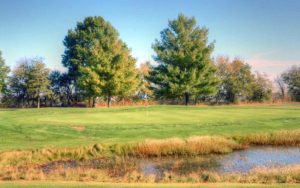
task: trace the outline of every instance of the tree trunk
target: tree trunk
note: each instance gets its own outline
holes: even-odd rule
[[[185,96],[185,105],[188,106],[189,102],[189,95],[186,91]]]
[[[38,96],[37,105],[38,110],[40,107],[40,96]]]
[[[285,99],[285,92],[283,86],[281,89],[282,99],[283,102]]]
[[[107,107],[110,108],[111,106],[111,96],[112,95],[108,94],[107,103]]]
[[[92,107],[95,108],[96,106],[96,97],[93,97],[92,102]]]
[[[88,102],[88,107],[91,107],[91,97],[89,97]]]

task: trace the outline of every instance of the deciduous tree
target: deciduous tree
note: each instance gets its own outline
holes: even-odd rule
[[[266,74],[262,74],[258,72],[257,71],[255,77],[254,82],[252,88],[252,95],[251,100],[259,102],[262,102],[270,100],[272,96],[272,90],[273,86],[271,81],[268,78]]]
[[[286,83],[288,90],[289,93],[293,100],[298,101],[300,101],[300,67],[296,66],[294,66],[289,69],[289,70],[282,74],[283,81]]]
[[[254,81],[254,76],[251,71],[251,67],[246,63],[242,60],[238,58],[235,58],[231,63],[228,57],[218,57],[216,61],[216,64],[218,68],[218,77],[220,78],[221,82],[218,93],[218,98],[229,102],[237,102],[240,100],[249,100],[252,96],[252,92]]]
[[[130,51],[123,41],[119,37],[117,30],[108,22],[101,17],[86,17],[83,22],[78,22],[75,30],[70,30],[64,40],[64,44],[66,48],[63,58],[63,65],[68,68],[69,76],[75,80],[75,84],[83,91],[86,97],[93,100],[93,106],[95,106],[95,99],[99,96],[105,96],[107,99],[108,108],[111,104],[111,96],[120,95],[124,96],[135,91],[138,80],[137,72],[135,65],[136,60],[130,55]]]
[[[5,62],[3,58],[2,59],[2,54],[0,50],[0,94],[5,92],[6,87],[6,83],[8,76],[9,71],[10,71],[9,67],[5,65]]]
[[[37,59],[33,59],[29,67],[28,75],[27,88],[28,95],[30,96],[37,101],[37,108],[40,108],[40,104],[41,98],[43,95],[44,97],[49,95],[51,91],[50,88],[50,82],[48,78],[49,74],[50,71],[42,61],[43,60]]]

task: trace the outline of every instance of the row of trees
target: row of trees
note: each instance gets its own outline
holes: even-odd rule
[[[271,81],[267,77],[267,75],[256,72],[256,74],[252,74],[251,67],[240,59],[237,58],[232,61],[230,61],[228,57],[219,57],[216,61],[216,65],[218,70],[217,74],[221,81],[221,83],[219,86],[218,92],[216,96],[216,100],[219,101],[237,102],[241,100],[246,101],[255,101],[262,102],[270,99],[272,94],[272,85]]]
[[[231,60],[226,57],[211,58],[215,43],[208,43],[208,28],[197,26],[195,18],[189,18],[180,14],[176,20],[169,21],[168,27],[161,32],[161,39],[154,42],[153,48],[156,53],[154,60],[159,64],[154,66],[149,63],[142,64],[138,70],[136,66],[136,59],[132,57],[130,50],[120,38],[116,29],[101,17],[88,17],[82,22],[78,22],[75,30],[69,30],[63,42],[65,46],[62,63],[67,70],[66,72],[50,71],[40,58],[22,60],[9,76],[9,68],[4,65],[4,60],[0,57],[0,90],[2,94],[2,102],[8,106],[28,107],[35,106],[39,107],[41,103],[46,106],[71,106],[84,103],[94,107],[99,100],[106,100],[109,108],[113,98],[119,100],[138,98],[145,94],[156,100],[178,103],[182,101],[187,105],[193,100],[193,102],[203,101],[222,102],[257,101],[261,102],[270,99],[272,92],[272,82],[263,74],[258,73],[253,74],[249,65],[240,59]],[[283,74],[280,83],[288,86],[288,90],[295,100],[299,100],[299,68],[295,67]]]

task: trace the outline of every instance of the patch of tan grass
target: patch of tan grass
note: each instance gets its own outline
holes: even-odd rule
[[[300,164],[296,164],[298,165],[290,165],[282,167],[278,167],[268,168],[264,167],[256,168],[251,171],[248,178],[257,183],[300,183]]]
[[[219,182],[234,183],[258,183],[260,184],[291,183],[295,184],[300,183],[300,165],[291,165],[283,167],[263,168],[256,168],[252,170],[247,174],[234,173],[226,174],[220,174],[214,171],[203,171],[199,173],[192,172],[188,174],[180,174],[169,171],[164,172],[158,180],[154,175],[146,176],[141,172],[134,170],[129,170],[124,174],[120,176],[117,176],[111,173],[111,169],[102,169],[80,168],[68,169],[61,167],[47,173],[43,173],[41,170],[31,167],[24,169],[16,168],[12,169],[2,169],[0,172],[0,180],[9,181],[25,180],[28,181],[38,181],[42,180],[61,181],[104,182],[143,183],[152,183],[156,182],[171,183],[215,183]]]
[[[86,127],[84,126],[73,126],[72,128],[79,132],[82,132],[86,130]]]
[[[232,140],[227,139],[222,137],[212,136],[203,136],[199,137],[191,137],[185,140],[185,139],[174,138],[161,140],[147,140],[141,143],[135,144],[133,152],[129,154],[142,157],[146,157],[175,156],[190,156],[210,154],[222,154],[231,152],[233,150],[242,148],[241,146]]]
[[[292,131],[282,131],[270,133],[260,133],[250,134],[250,135],[238,138],[242,143],[252,145],[265,145],[284,146],[300,146],[300,130],[294,130]]]

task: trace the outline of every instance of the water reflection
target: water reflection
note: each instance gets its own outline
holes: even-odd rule
[[[61,161],[49,163],[40,167],[46,174],[59,167],[62,167],[66,169],[73,168],[96,169],[106,170],[108,174],[113,177],[120,177],[130,172],[137,171],[146,176],[154,175],[158,181],[160,179],[167,173],[171,173],[180,176],[191,174],[191,173],[200,174],[204,171],[211,171],[221,173],[221,174],[234,172],[245,173],[256,167],[266,167],[281,166],[293,164],[300,164],[300,147],[254,147],[246,150],[236,151],[226,155],[211,155],[195,157],[184,157],[152,158],[148,159],[132,158],[105,158],[86,161]]]
[[[248,173],[252,169],[256,167],[270,167],[283,166],[293,164],[300,164],[300,147],[269,147],[258,147],[250,148],[246,150],[237,151],[227,155],[220,157],[219,161],[220,165],[219,172],[225,173],[230,172]]]

